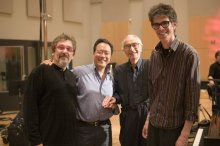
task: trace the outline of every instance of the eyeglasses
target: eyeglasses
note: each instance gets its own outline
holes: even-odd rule
[[[96,50],[95,53],[97,53],[99,55],[103,55],[103,53],[106,57],[107,56],[111,55],[111,52],[110,51],[100,50]]]
[[[69,52],[74,52],[75,50],[75,48],[68,46],[60,45],[56,47],[57,49],[61,50],[65,50],[65,49]]]
[[[130,49],[131,47],[136,48],[141,44],[139,43],[132,43],[130,44],[126,44],[124,45],[124,49]]]
[[[162,28],[167,28],[169,25],[170,21],[163,21],[160,23],[152,23],[152,28],[156,30],[159,29],[160,26],[164,27]]]

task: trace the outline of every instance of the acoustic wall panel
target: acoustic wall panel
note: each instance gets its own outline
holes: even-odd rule
[[[12,14],[13,10],[13,0],[0,0],[0,13],[11,14]]]
[[[40,1],[38,0],[27,0],[27,15],[31,17],[40,17]],[[46,13],[52,16],[53,0],[42,0],[46,2]]]
[[[63,17],[64,21],[68,21],[73,22],[82,23],[83,9],[83,4],[82,2],[84,1],[80,0],[63,0]]]

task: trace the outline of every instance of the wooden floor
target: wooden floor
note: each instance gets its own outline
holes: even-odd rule
[[[120,146],[119,139],[118,141],[120,128],[119,122],[119,118],[118,116],[114,116],[111,118],[112,126],[112,130],[113,142],[113,146]],[[212,114],[211,111],[212,104],[211,101],[208,97],[208,96],[207,92],[202,90],[201,93],[200,104],[207,109],[207,110],[210,114],[210,115]],[[198,112],[200,113],[199,116],[199,121],[204,120],[202,119],[206,119],[205,118],[202,113],[203,112]],[[0,139],[0,146],[8,146],[7,144],[3,144],[1,137]],[[208,118],[208,117],[206,114],[205,116]],[[0,123],[2,123],[1,120]],[[7,123],[7,122],[8,121],[4,122]]]

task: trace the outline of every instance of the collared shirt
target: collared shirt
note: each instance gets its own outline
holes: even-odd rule
[[[163,48],[161,43],[158,44],[154,50],[151,55],[151,60],[149,76],[150,80],[150,92],[149,90],[151,100],[150,105],[150,120],[151,124],[157,127],[170,129],[179,127],[183,125],[186,120],[195,121],[197,117],[198,107],[200,92],[199,60],[198,55],[194,48],[187,44],[180,42],[176,37],[170,46],[168,54],[165,57],[163,53]]]
[[[117,99],[118,103],[122,104],[122,108],[124,106],[136,106],[144,101],[146,101],[148,97],[145,95],[148,95],[143,93],[146,92],[147,92],[145,88],[143,92],[143,82],[144,84],[143,74],[144,68],[142,59],[139,59],[135,68],[136,69],[133,69],[131,64],[129,61],[126,63],[119,65],[115,68],[114,77],[114,82],[115,86],[114,97]],[[126,75],[126,80],[125,78]],[[128,100],[128,104],[127,102]]]
[[[85,65],[77,67],[72,70],[73,72],[77,77],[77,85],[78,93],[77,98],[78,104],[77,115],[77,119],[80,120],[88,122],[92,122],[96,121],[109,119],[113,114],[113,113],[112,109],[104,109],[102,106],[102,102],[105,96],[112,96],[113,92],[113,79],[110,73],[110,71],[106,71],[106,76],[104,80],[102,80],[94,64],[88,64],[90,65]]]

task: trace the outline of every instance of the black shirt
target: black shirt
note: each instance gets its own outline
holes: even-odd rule
[[[116,66],[114,73],[114,97],[116,98],[117,102],[123,106],[130,106],[134,107],[146,100],[148,99],[148,93],[147,84],[145,87],[144,83],[148,84],[147,83],[147,74],[148,73],[144,74],[144,61],[143,59],[139,59],[135,68],[135,70],[133,70],[130,61],[127,62],[123,64]]]
[[[26,126],[30,142],[34,145],[40,144],[52,146],[56,145],[57,146],[75,146],[75,132],[76,134],[75,122],[76,94],[76,90],[75,77],[73,73],[67,69],[64,71],[60,68],[54,64],[50,66],[42,64],[34,69],[30,75],[28,79],[27,87],[25,92],[24,101],[24,112],[25,126]]]
[[[215,79],[220,79],[220,64],[217,62],[213,63],[210,67],[209,72],[209,76],[211,76]]]

